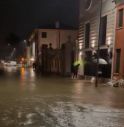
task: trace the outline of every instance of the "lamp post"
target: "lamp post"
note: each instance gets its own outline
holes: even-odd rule
[[[98,85],[99,69],[99,58],[100,46],[100,42],[101,38],[100,40],[101,34],[101,23],[102,9],[102,0],[100,0],[100,7],[99,20],[99,29],[98,42],[97,55],[97,59],[96,70],[96,74],[95,87],[99,86]]]

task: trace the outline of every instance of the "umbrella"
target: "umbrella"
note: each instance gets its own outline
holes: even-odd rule
[[[99,64],[104,64],[104,65],[108,64],[106,60],[101,58],[98,59]],[[97,59],[94,59],[93,62],[97,63]]]
[[[78,60],[74,61],[73,65],[76,66],[80,64]]]
[[[75,65],[73,66],[82,65],[86,62],[82,59],[80,60],[76,60],[73,65]]]

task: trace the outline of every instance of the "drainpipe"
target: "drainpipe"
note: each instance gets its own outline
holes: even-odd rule
[[[112,57],[112,61],[111,74],[111,80],[113,78],[114,68],[114,61],[115,49],[116,37],[116,30],[115,32],[116,28],[116,12],[115,14],[115,18],[114,22],[115,20],[114,24],[115,28],[114,29],[114,36],[113,34],[114,37],[113,44]],[[113,11],[116,11],[116,7],[115,5],[115,10]],[[116,3],[115,2],[115,4],[116,4]]]
[[[100,34],[101,27],[101,23],[102,9],[102,0],[100,0],[100,7],[99,20],[99,31],[98,42],[97,55],[97,61],[96,70],[96,74],[95,87],[98,87],[98,80],[99,72],[98,74],[99,68],[99,59],[100,45],[100,38],[101,34],[100,36],[101,32]]]

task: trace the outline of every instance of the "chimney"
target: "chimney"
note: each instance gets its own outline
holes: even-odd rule
[[[60,28],[60,22],[58,21],[55,22],[55,27],[56,29]]]

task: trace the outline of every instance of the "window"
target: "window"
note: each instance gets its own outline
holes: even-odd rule
[[[89,48],[90,36],[90,23],[87,23],[85,26],[85,48]]]
[[[121,51],[122,50],[118,49],[116,51],[116,71],[115,69],[116,73],[119,73],[120,67],[120,59]]]
[[[120,9],[118,12],[118,27],[122,27],[123,25],[123,9]]]
[[[105,45],[106,41],[106,37],[107,23],[107,16],[103,16],[105,17],[101,17],[101,22],[100,35],[100,45]]]
[[[42,38],[47,38],[47,32],[42,32]]]

